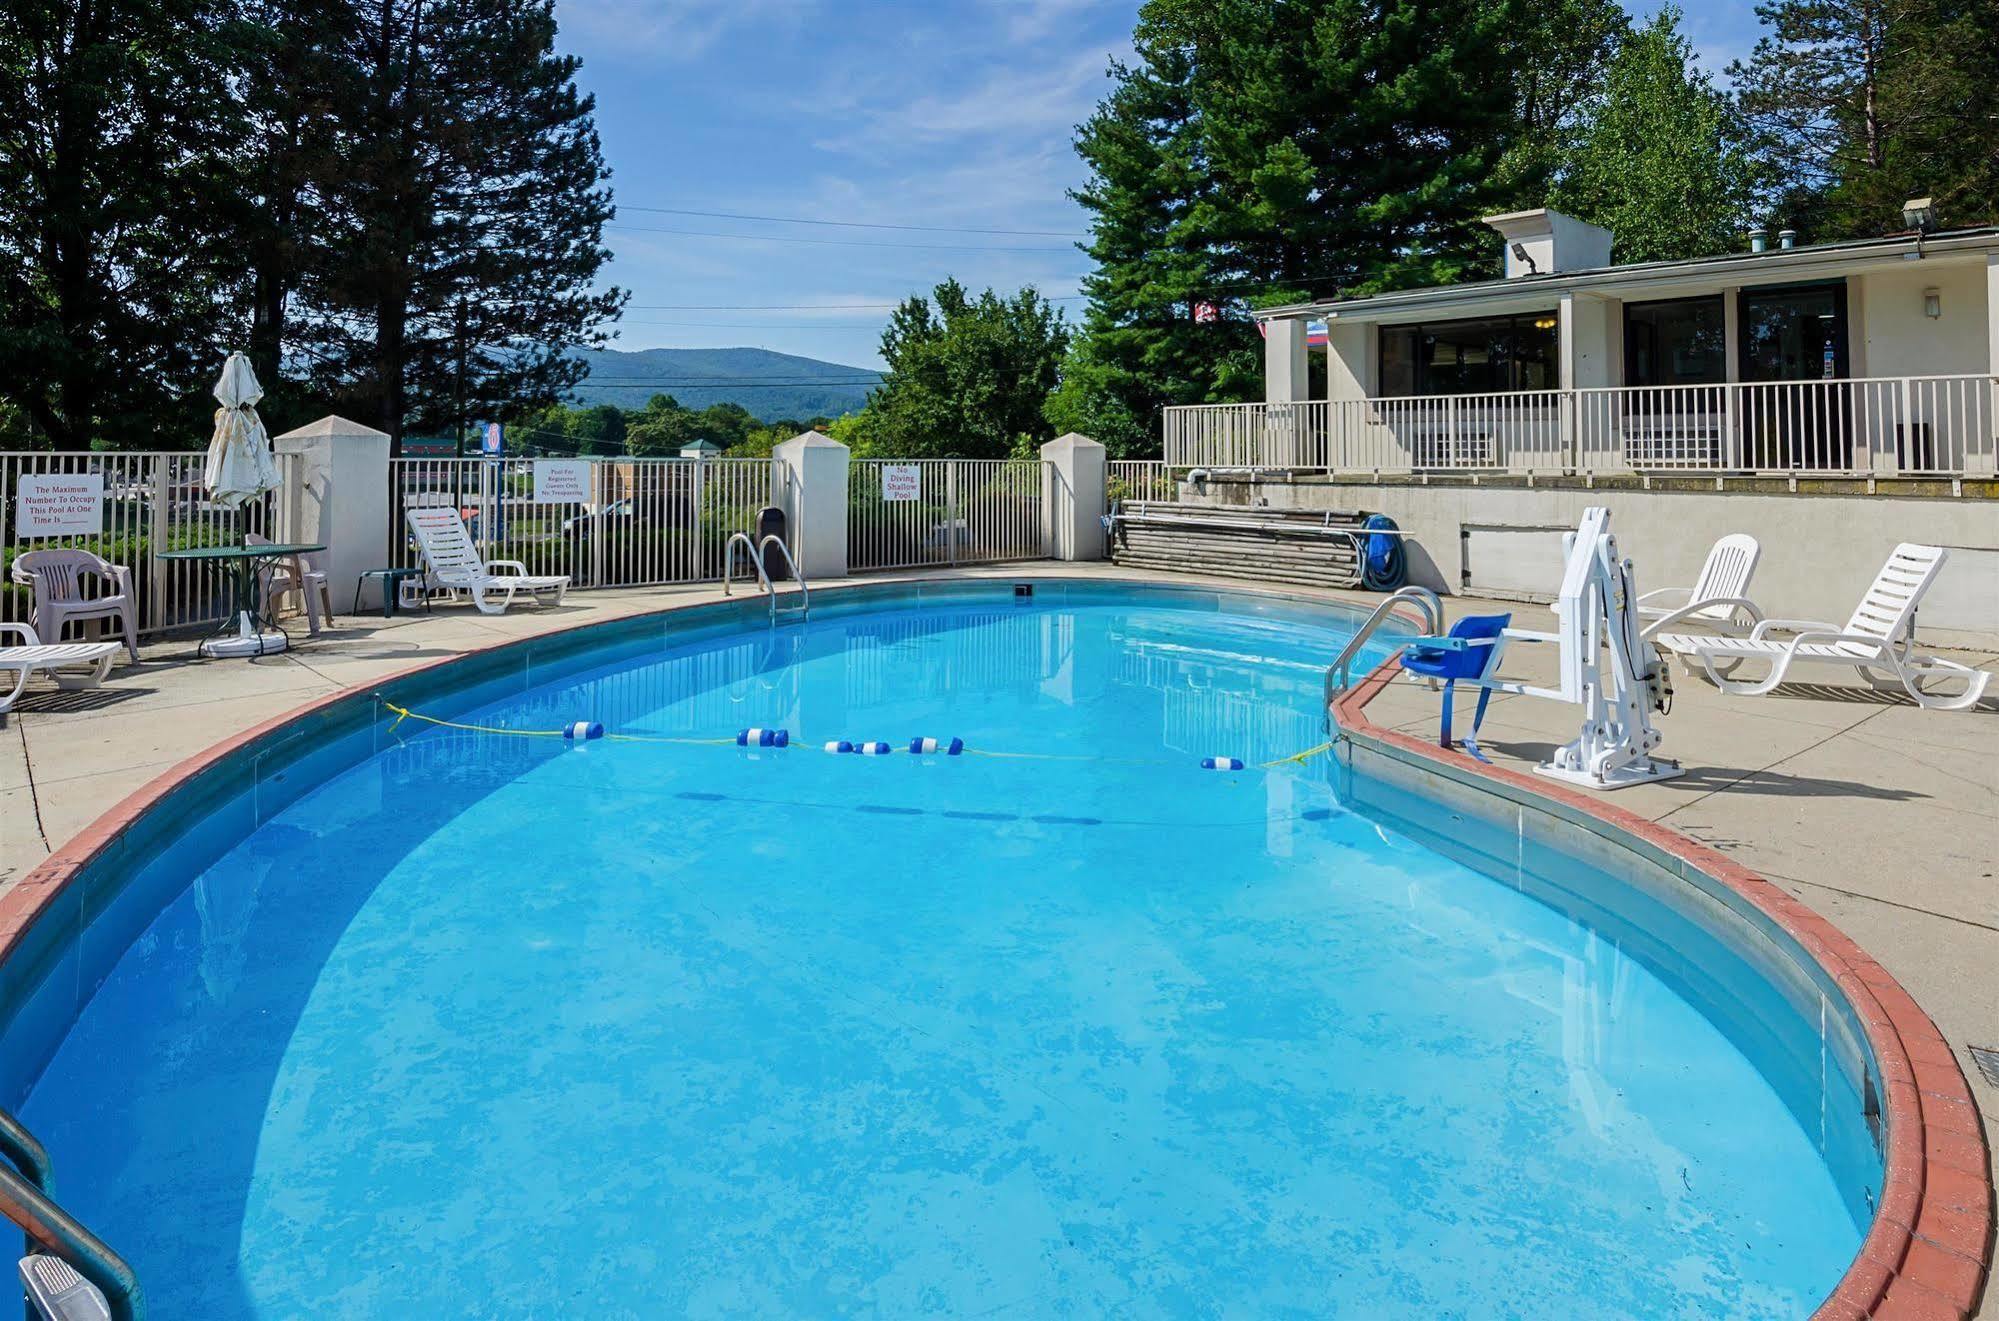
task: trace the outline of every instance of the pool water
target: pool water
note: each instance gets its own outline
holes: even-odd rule
[[[134,1263],[158,1318],[829,1315],[1793,1316],[1810,1310],[1857,1251],[1861,1230],[1819,1147],[1752,1059],[1619,940],[1342,808],[1329,758],[1255,768],[1319,744],[1321,671],[1351,622],[1240,603],[1200,609],[1138,597],[1060,603],[972,602],[819,618],[803,626],[661,645],[452,718],[536,730],[594,717],[614,731],[703,740],[758,724],[793,732],[784,752],[685,743],[557,741],[403,724],[374,757],[303,795],[202,871],[117,965],[32,1091],[23,1117],[50,1145],[69,1206]],[[825,739],[961,736],[980,755],[869,758],[821,753]],[[1210,753],[1245,757],[1244,773],[1199,770]]]

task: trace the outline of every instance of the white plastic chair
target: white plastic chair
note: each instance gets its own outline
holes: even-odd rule
[[[34,600],[30,619],[38,635],[60,641],[65,626],[72,621],[116,620],[132,660],[137,663],[135,598],[129,569],[80,548],[55,548],[18,554],[11,567],[14,581],[31,586]],[[93,596],[85,594],[83,579],[93,576],[116,589]]]
[[[1641,594],[1636,605],[1639,618],[1652,621],[1641,631],[1641,639],[1649,639],[1673,624],[1690,621],[1729,635],[1739,635],[1762,621],[1763,613],[1748,596],[1748,589],[1761,553],[1758,541],[1748,534],[1731,534],[1720,539],[1711,548],[1692,588],[1662,588]]]
[[[1942,547],[1903,543],[1895,548],[1844,627],[1820,621],[1761,619],[1746,639],[1658,633],[1650,640],[1663,649],[1700,662],[1709,679],[1724,693],[1748,696],[1766,694],[1783,681],[1794,662],[1807,661],[1851,665],[1872,685],[1879,674],[1898,682],[1920,706],[1938,710],[1964,709],[1978,702],[1991,674],[1948,660],[1914,653],[1911,635],[1915,610],[1948,557]],[[1770,673],[1758,682],[1732,682],[1717,671],[1717,661],[1737,662],[1757,659],[1769,661]],[[1940,677],[1964,682],[1965,692],[1950,698],[1929,695],[1920,688],[1921,681]]]
[[[292,555],[265,569],[261,575],[260,590],[265,613],[275,619],[278,604],[286,594],[296,590],[302,597],[310,635],[318,636],[325,622],[332,620],[333,612],[326,573],[313,569],[309,560],[303,555]],[[256,534],[246,534],[246,543],[253,545],[271,545],[270,539]]]
[[[21,639],[21,645],[0,646],[0,674],[12,673],[15,677],[11,690],[0,696],[0,724],[4,721],[35,672],[47,672],[64,690],[94,687],[109,675],[113,658],[120,649],[120,643],[94,642],[42,644],[36,630],[25,624],[0,621],[0,636],[12,633]]]
[[[435,586],[469,592],[477,609],[486,614],[500,614],[523,592],[540,605],[540,593],[553,591],[556,604],[561,602],[572,579],[566,575],[529,575],[523,562],[512,560],[483,561],[458,511],[442,505],[406,508],[405,519],[417,540]]]

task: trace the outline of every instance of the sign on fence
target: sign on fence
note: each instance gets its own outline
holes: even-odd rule
[[[18,478],[16,532],[19,539],[98,534],[103,528],[104,493],[102,472],[23,474]]]
[[[584,460],[536,460],[533,465],[534,503],[539,504],[585,504],[589,502],[591,482],[590,463]]]
[[[884,502],[902,502],[919,500],[921,491],[921,467],[915,464],[893,464],[882,467],[882,491]]]

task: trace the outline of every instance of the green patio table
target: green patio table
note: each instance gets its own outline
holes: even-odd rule
[[[263,616],[257,586],[260,573],[271,564],[290,557],[325,550],[324,544],[290,543],[196,547],[159,552],[158,559],[212,563],[233,573],[236,608],[222,633],[201,643],[201,653],[211,657],[252,657],[285,651],[290,640],[275,620]],[[264,622],[276,631],[274,638],[260,627]]]

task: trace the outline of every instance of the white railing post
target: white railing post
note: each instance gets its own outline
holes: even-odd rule
[[[1106,493],[1107,464],[1105,446],[1079,433],[1069,433],[1040,447],[1040,454],[1053,489],[1042,504],[1043,540],[1046,555],[1064,561],[1083,561],[1103,559],[1106,549],[1101,519],[1107,510]]]
[[[149,551],[147,620],[141,622],[151,628],[165,628],[167,621],[168,563],[158,558],[161,552],[172,548],[169,544],[170,459],[155,454],[150,461],[150,514],[148,532]]]
[[[801,573],[812,579],[845,577],[848,573],[847,550],[849,447],[819,432],[806,432],[775,447],[772,460],[772,487],[782,486],[783,497],[779,502],[786,512],[790,541]]]

